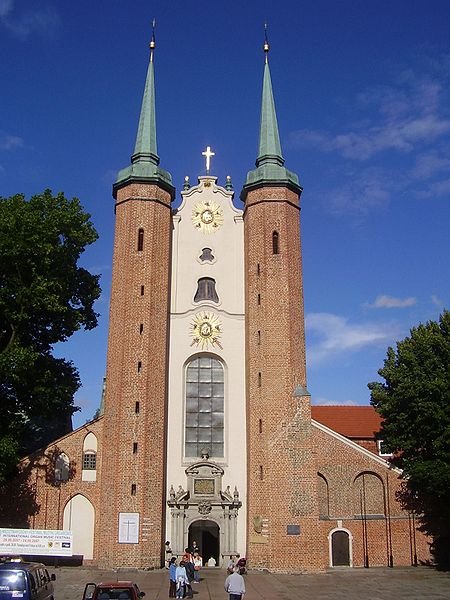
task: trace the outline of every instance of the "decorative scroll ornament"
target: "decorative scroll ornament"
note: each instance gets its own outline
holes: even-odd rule
[[[212,507],[211,502],[207,501],[200,501],[198,505],[198,512],[202,515],[206,515],[210,513],[212,509]]]
[[[197,203],[195,206],[192,213],[192,220],[194,227],[206,234],[213,233],[223,222],[223,211],[219,204],[213,200],[207,200]]]
[[[222,346],[220,342],[220,336],[222,333],[222,325],[218,316],[213,313],[203,312],[195,314],[192,323],[191,321],[192,339],[191,347],[195,345],[201,349],[204,350],[211,346],[212,347],[218,347],[222,350]]]

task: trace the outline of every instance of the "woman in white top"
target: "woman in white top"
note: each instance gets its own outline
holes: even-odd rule
[[[203,565],[203,561],[202,558],[198,552],[194,553],[193,561],[194,565],[194,582],[199,584],[200,580],[200,571]]]

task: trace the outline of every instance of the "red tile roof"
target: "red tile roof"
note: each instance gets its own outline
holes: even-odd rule
[[[320,423],[342,435],[349,438],[374,438],[376,433],[380,431],[382,419],[372,406],[355,406],[332,405],[321,406],[311,406],[312,414],[312,419]]]

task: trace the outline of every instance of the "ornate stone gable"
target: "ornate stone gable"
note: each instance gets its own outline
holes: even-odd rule
[[[204,454],[201,461],[192,464],[185,470],[186,478],[186,489],[179,483],[177,492],[172,484],[167,503],[171,514],[172,544],[174,554],[179,555],[183,554],[185,542],[188,538],[189,527],[199,521],[209,521],[215,523],[219,529],[221,556],[226,557],[237,553],[236,547],[237,519],[239,509],[242,505],[237,487],[232,492],[229,485],[224,491],[222,483],[224,470],[219,464],[208,460],[208,455]]]

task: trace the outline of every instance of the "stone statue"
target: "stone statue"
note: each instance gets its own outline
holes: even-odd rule
[[[262,516],[258,516],[260,515],[253,517],[253,527],[255,532],[259,534],[261,534],[263,527],[263,520]]]

